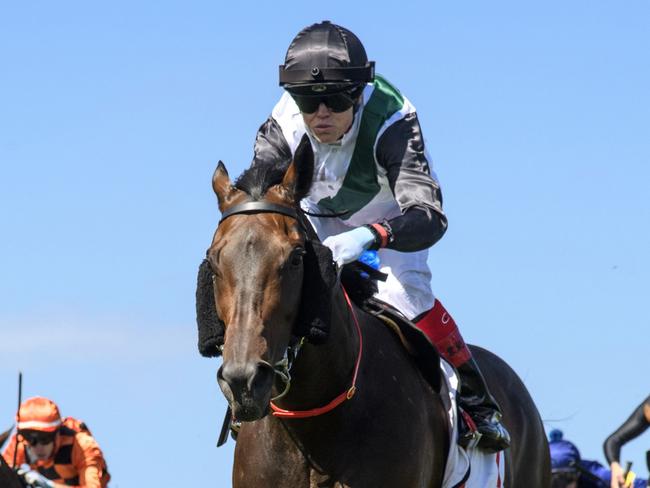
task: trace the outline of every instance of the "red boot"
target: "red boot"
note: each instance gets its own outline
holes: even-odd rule
[[[438,350],[442,357],[454,366],[459,373],[460,387],[458,398],[460,407],[467,412],[475,423],[478,431],[481,435],[478,442],[478,446],[488,451],[495,452],[508,448],[510,444],[510,438],[509,434],[501,422],[501,412],[497,402],[490,393],[484,378],[470,351],[461,335],[455,322],[440,302],[436,300],[433,308],[414,320],[416,326],[425,333]],[[459,438],[459,443],[465,447],[472,441],[473,435],[469,432]]]

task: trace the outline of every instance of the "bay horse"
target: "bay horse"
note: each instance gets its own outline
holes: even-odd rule
[[[438,389],[425,380],[404,348],[382,321],[351,304],[343,288],[330,278],[337,275],[328,249],[316,242],[298,203],[308,193],[313,171],[313,154],[308,140],[303,138],[290,165],[276,168],[252,166],[233,184],[222,161],[216,167],[212,183],[222,215],[206,257],[210,278],[200,279],[197,289],[197,319],[219,321],[224,341],[213,355],[223,353],[223,363],[218,372],[218,382],[235,418],[242,422],[235,449],[232,483],[235,488],[366,487],[397,488],[440,488],[450,443],[447,412]],[[550,465],[548,445],[538,411],[522,381],[504,361],[482,348],[471,349],[504,413],[503,420],[512,437],[512,446],[506,451],[505,486],[515,488],[541,488],[550,487]]]
[[[12,427],[4,432],[0,433],[0,449],[2,448],[4,444],[10,436],[13,429]]]

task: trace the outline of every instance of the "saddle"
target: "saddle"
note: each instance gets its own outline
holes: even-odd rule
[[[447,404],[448,386],[442,376],[440,366],[441,359],[437,348],[431,343],[426,335],[394,307],[374,297],[370,297],[365,299],[361,307],[367,312],[382,320],[397,336],[417,366],[424,378],[437,393],[439,393],[447,409],[451,406]],[[457,419],[461,436],[470,439],[468,447],[475,447],[480,439],[476,425],[470,416],[460,405],[456,403]],[[455,369],[448,362],[448,368]]]
[[[359,306],[368,313],[378,318],[395,333],[411,357],[425,379],[438,394],[449,416],[451,438],[456,440],[451,444],[447,459],[443,484],[445,488],[464,486],[471,488],[487,486],[500,486],[504,475],[503,464],[500,460],[500,453],[490,453],[482,450],[477,447],[480,436],[472,419],[458,403],[458,392],[460,388],[458,374],[453,366],[440,357],[436,347],[431,343],[425,334],[395,308],[373,296],[366,298]],[[471,439],[467,445],[458,443],[463,438]]]
[[[441,389],[441,375],[439,361],[440,357],[436,347],[432,344],[424,333],[420,330],[397,309],[373,296],[368,298],[360,305],[363,310],[381,320],[398,338],[411,357],[425,379],[435,392],[439,393]]]
[[[447,409],[451,406],[447,404],[448,388],[447,381],[441,373],[441,358],[437,349],[417,326],[393,306],[375,297],[377,290],[377,281],[385,281],[386,275],[358,261],[344,266],[341,276],[341,281],[345,289],[353,290],[349,294],[350,298],[359,308],[381,320],[395,334],[418,368],[424,378],[437,394],[439,393]],[[480,438],[476,425],[469,415],[460,405],[456,404],[456,416],[461,437],[469,439],[468,447],[476,446]],[[447,363],[449,368],[454,369],[451,365]]]

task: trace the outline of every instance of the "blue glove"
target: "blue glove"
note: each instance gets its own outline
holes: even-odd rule
[[[27,485],[36,488],[54,488],[54,483],[46,478],[39,472],[31,469],[29,465],[24,464],[18,469],[17,473],[23,478]]]
[[[358,259],[359,262],[363,263],[376,270],[379,270],[380,266],[380,261],[377,250],[365,250]],[[361,271],[360,276],[365,279],[369,279],[370,277],[368,273]]]
[[[374,234],[366,227],[359,227],[352,230],[326,238],[323,243],[326,246],[332,251],[334,261],[340,266],[357,260],[365,250],[369,248],[375,240]]]

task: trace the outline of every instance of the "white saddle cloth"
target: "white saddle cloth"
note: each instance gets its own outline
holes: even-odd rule
[[[445,361],[441,359],[441,368],[448,387],[450,400],[449,411],[451,448],[449,453],[444,475],[442,488],[504,488],[504,461],[503,452],[492,454],[476,448],[465,450],[457,444],[458,433],[459,429],[457,404],[456,399],[458,388],[458,378],[454,369]]]

